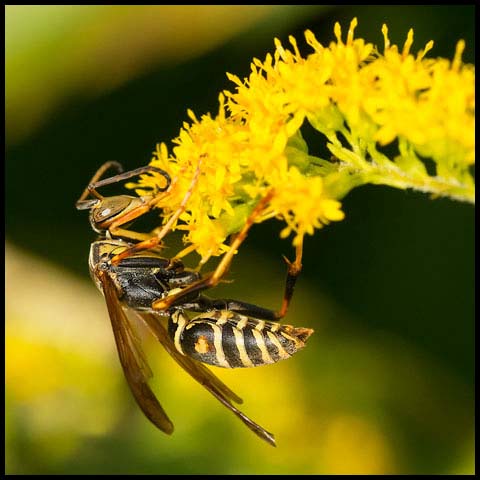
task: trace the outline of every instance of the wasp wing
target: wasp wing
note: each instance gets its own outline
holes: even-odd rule
[[[98,276],[101,282],[111,322],[120,361],[126,378],[135,400],[148,419],[161,430],[170,435],[174,428],[172,423],[161,406],[148,384],[148,379],[151,375],[151,371],[147,363],[146,359],[127,317],[123,311],[114,283],[107,273],[101,272]]]
[[[156,315],[149,313],[134,311],[150,328],[159,341],[165,349],[182,368],[204,387],[227,408],[233,412],[248,428],[271,445],[276,446],[274,436],[249,418],[234,406],[231,402],[232,400],[238,403],[243,401],[233,392],[217,377],[207,368],[201,363],[193,359],[178,352],[168,334],[167,330]]]

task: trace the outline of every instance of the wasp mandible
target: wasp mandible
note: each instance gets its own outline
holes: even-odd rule
[[[152,373],[127,313],[132,313],[144,322],[176,362],[260,437],[275,446],[274,436],[237,409],[232,402],[241,403],[241,399],[210,371],[203,364],[229,368],[251,367],[273,363],[288,358],[303,347],[314,330],[277,323],[287,312],[301,261],[301,249],[297,249],[296,261],[289,264],[283,304],[279,312],[234,299],[211,299],[200,292],[216,285],[228,269],[233,253],[245,238],[258,213],[268,201],[268,196],[261,200],[213,273],[203,277],[198,271],[187,269],[179,258],[169,259],[162,257],[159,243],[166,233],[165,225],[155,237],[125,229],[124,226],[150,210],[156,202],[156,196],[135,197],[124,195],[104,197],[97,192],[97,188],[145,173],[163,175],[166,184],[156,195],[167,193],[172,181],[166,171],[148,166],[99,180],[110,167],[121,171],[120,163],[108,162],[98,170],[76,204],[77,209],[90,209],[90,224],[100,237],[92,243],[89,258],[89,269],[93,279],[105,298],[120,360],[127,381],[134,397],[147,418],[165,433],[173,433],[173,425],[149,386],[148,381]],[[186,196],[174,216],[178,217],[184,209],[198,179],[198,167]],[[191,318],[188,312],[199,313]],[[95,199],[86,199],[91,194]]]

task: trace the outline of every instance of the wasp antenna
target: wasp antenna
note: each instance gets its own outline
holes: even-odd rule
[[[98,181],[109,168],[115,168],[119,173],[123,172],[123,166],[119,162],[113,161],[108,161],[101,166],[97,171],[92,178],[84,191],[76,203],[77,209],[81,209],[81,205],[83,205],[85,200],[89,194],[94,194],[98,199],[102,199],[103,197],[95,191],[95,186]],[[88,208],[87,206],[83,208]]]
[[[75,205],[77,210],[88,210],[92,208],[96,205],[97,205],[100,200],[98,199],[88,199],[84,200],[78,200]]]
[[[148,165],[143,167],[116,175],[99,181],[93,182],[86,188],[93,190],[100,187],[114,183],[120,182],[139,175],[146,173],[159,173],[164,177],[166,181],[166,185],[162,188],[157,189],[161,192],[166,191],[170,187],[171,183],[171,178],[169,174],[165,171],[159,168]]]

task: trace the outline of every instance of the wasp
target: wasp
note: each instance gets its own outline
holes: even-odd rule
[[[172,181],[166,171],[150,166],[144,167],[99,180],[108,168],[122,169],[117,162],[108,162],[98,170],[76,204],[77,209],[90,209],[90,224],[100,237],[90,247],[89,264],[90,274],[105,298],[119,357],[125,376],[135,400],[148,419],[167,435],[173,432],[173,425],[147,383],[152,374],[129,316],[134,315],[143,322],[177,363],[262,439],[275,446],[274,436],[239,410],[233,403],[242,403],[241,399],[203,364],[226,368],[253,367],[277,362],[288,358],[304,347],[313,330],[285,325],[276,322],[286,314],[301,261],[301,250],[297,249],[297,257],[294,263],[287,262],[289,266],[282,308],[278,312],[234,299],[211,299],[201,293],[217,284],[228,268],[231,260],[227,252],[213,273],[203,276],[198,271],[186,268],[179,258],[164,258],[158,245],[165,234],[165,227],[153,237],[126,229],[125,225],[147,212],[154,206],[157,196],[169,191]],[[97,191],[99,187],[124,180],[145,173],[160,175],[165,178],[165,186],[152,196],[136,197],[124,195],[103,198]],[[231,244],[236,249],[245,237],[257,214],[269,199],[265,198],[257,206],[243,228]],[[176,214],[177,218],[184,209],[198,178],[198,168],[190,188]],[[87,199],[88,194],[96,198]]]

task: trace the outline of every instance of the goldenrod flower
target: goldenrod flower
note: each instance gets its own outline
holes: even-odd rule
[[[242,79],[227,73],[236,90],[219,94],[219,110],[216,116],[204,115],[199,119],[189,110],[190,122],[185,122],[170,155],[164,143],[155,150],[151,164],[169,172],[173,179],[170,191],[159,196],[157,204],[165,223],[179,207],[187,191],[192,190],[186,209],[172,227],[186,230],[187,251],[197,250],[204,261],[227,250],[226,239],[230,234],[239,231],[258,201],[268,193],[272,198],[256,221],[276,217],[287,223],[280,236],[293,235],[294,245],[300,245],[305,234],[313,234],[315,229],[344,218],[339,200],[356,186],[367,183],[384,184],[404,189],[411,188],[474,203],[474,184],[471,167],[474,163],[474,66],[462,64],[463,40],[458,43],[453,61],[427,58],[426,54],[434,47],[432,40],[416,55],[411,53],[413,30],[409,31],[403,49],[390,43],[387,26],[383,25],[384,44],[383,55],[373,44],[354,38],[355,18],[351,23],[344,43],[339,23],[333,28],[336,40],[327,47],[320,44],[311,31],[305,31],[305,40],[314,52],[302,57],[295,39],[289,36],[290,50],[275,39],[275,53],[267,55],[264,61],[253,59],[249,78]],[[306,120],[324,137],[333,158],[325,159],[310,156],[300,130]],[[155,176],[145,174],[134,186],[139,194],[155,190],[158,180]],[[397,150],[395,158],[388,158],[382,151],[383,146],[393,142]],[[433,175],[428,173],[424,160],[431,159],[437,168]],[[191,181],[199,170],[196,183]]]

